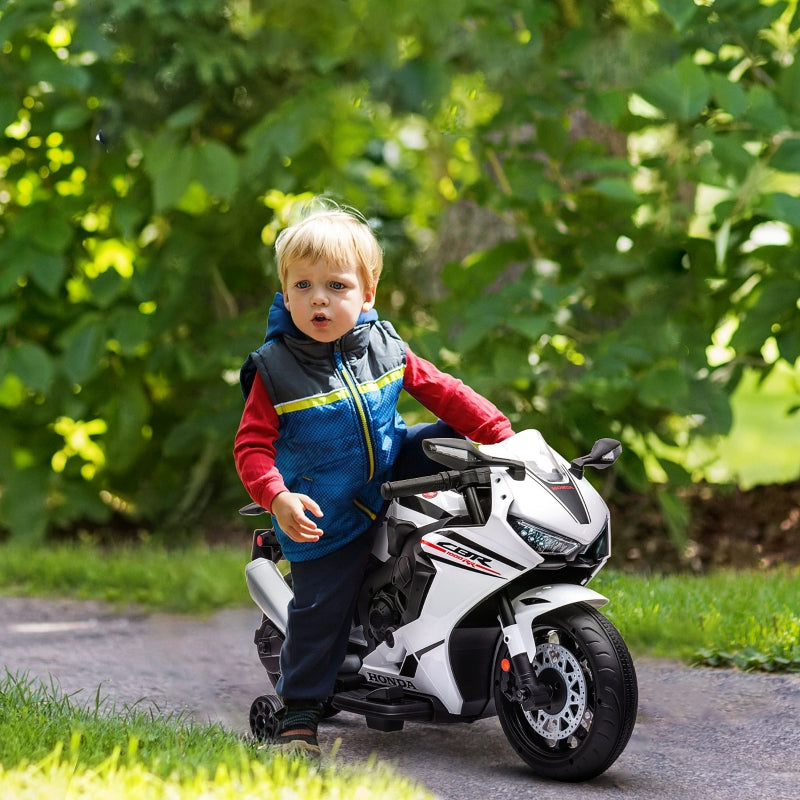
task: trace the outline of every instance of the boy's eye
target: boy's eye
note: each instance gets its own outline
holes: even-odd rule
[[[310,282],[307,280],[301,280],[296,282],[295,287],[298,289],[305,289],[310,287]]]
[[[337,281],[331,281],[329,285],[332,289],[337,290],[341,290],[345,288],[346,288],[344,283]]]

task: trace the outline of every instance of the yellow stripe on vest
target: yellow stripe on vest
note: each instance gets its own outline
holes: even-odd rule
[[[331,404],[350,396],[346,388],[341,388],[326,394],[322,394],[280,404],[274,407],[278,415]]]
[[[358,386],[359,393],[363,395],[370,392],[377,391],[394,382],[403,378],[405,367],[400,367],[373,381],[366,382]]]
[[[346,388],[341,388],[325,394],[316,395],[309,397],[280,404],[274,407],[278,415],[331,404],[350,396]],[[362,395],[379,390],[397,380],[401,380],[404,374],[404,367],[399,367],[376,380],[366,382],[357,386],[358,393]]]

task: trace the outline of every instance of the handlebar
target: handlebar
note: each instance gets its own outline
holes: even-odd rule
[[[448,491],[461,485],[460,478],[462,474],[458,471],[446,471],[429,476],[386,482],[381,485],[381,495],[388,500],[400,497],[406,497],[431,492]]]

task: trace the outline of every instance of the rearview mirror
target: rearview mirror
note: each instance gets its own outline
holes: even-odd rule
[[[622,449],[620,442],[614,439],[608,438],[602,438],[595,442],[589,454],[575,459],[571,462],[570,471],[573,475],[579,479],[583,478],[585,467],[591,467],[598,469],[604,469],[612,465],[618,458],[621,455]]]

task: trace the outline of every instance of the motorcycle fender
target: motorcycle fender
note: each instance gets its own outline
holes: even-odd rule
[[[532,624],[535,619],[562,607],[583,602],[598,609],[608,603],[608,598],[586,587],[570,584],[556,584],[527,591],[511,600],[514,615],[528,655],[532,660],[535,655],[536,647],[533,635]]]

